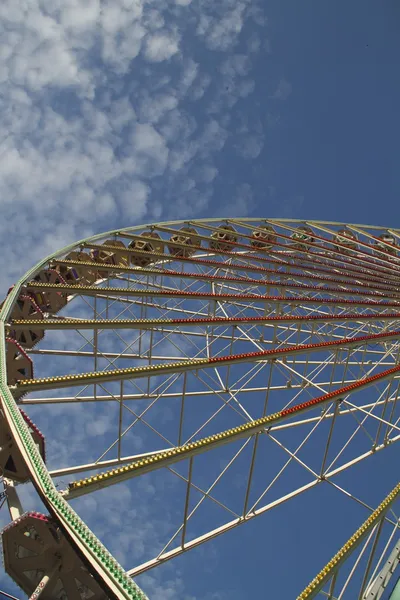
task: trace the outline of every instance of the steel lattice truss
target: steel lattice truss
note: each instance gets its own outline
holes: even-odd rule
[[[398,400],[400,385],[400,286],[398,278],[400,231],[336,223],[241,219],[159,224],[104,234],[62,250],[33,268],[10,292],[1,310],[1,388],[4,436],[12,440],[14,450],[0,453],[13,522],[2,537],[35,516],[22,516],[14,483],[32,480],[50,513],[49,522],[82,562],[76,584],[67,591],[60,564],[39,565],[22,584],[17,578],[18,565],[7,568],[25,591],[43,582],[43,598],[142,598],[146,597],[130,579],[289,501],[319,485],[332,486],[365,506],[336,482],[339,475],[400,440],[400,411]],[[148,556],[125,573],[79,516],[79,498],[122,482],[134,492],[142,481],[160,482],[174,498],[173,529],[167,527]],[[380,598],[400,555],[398,520],[395,511],[399,488],[395,489],[372,515],[298,598]],[[54,434],[54,419],[75,408],[86,422],[102,416],[108,423],[92,448],[85,448],[85,463],[69,462],[59,465],[57,455],[45,458],[42,428],[48,441]],[[318,567],[310,565],[310,579]],[[62,479],[63,489],[54,484]]]

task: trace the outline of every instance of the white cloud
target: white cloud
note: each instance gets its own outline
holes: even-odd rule
[[[86,0],[83,5],[79,0],[75,0],[64,4],[64,6],[60,6],[60,22],[64,27],[78,32],[94,26],[98,20],[100,15],[100,0]]]
[[[149,186],[141,181],[135,180],[130,184],[128,189],[121,191],[119,195],[119,203],[124,215],[131,215],[133,219],[141,219],[146,214],[149,194],[150,190]]]
[[[153,62],[160,62],[168,59],[178,52],[179,48],[179,38],[177,34],[173,32],[158,32],[148,36],[146,40],[144,53],[147,60]]]
[[[133,128],[131,137],[132,151],[132,156],[125,161],[126,166],[131,164],[134,172],[143,174],[144,176],[159,175],[163,173],[167,164],[169,150],[163,137],[150,123],[145,124],[136,124]]]
[[[193,59],[189,58],[184,61],[179,89],[180,93],[184,95],[188,91],[195,81],[199,76],[199,64],[194,61]]]
[[[6,60],[7,75],[15,85],[23,86],[32,91],[37,92],[47,85],[64,86],[75,86],[86,89],[86,94],[91,95],[91,75],[87,70],[79,67],[75,54],[68,42],[68,38],[63,27],[56,19],[40,10],[39,5],[35,2],[26,13],[22,0],[14,2],[6,0],[0,8],[0,21],[2,25],[2,50],[3,56]]]
[[[96,419],[88,421],[86,429],[86,432],[89,437],[103,436],[105,432],[109,429],[110,419],[108,416],[104,415]]]
[[[162,119],[166,117],[166,113],[173,110],[178,106],[179,100],[176,94],[161,93],[156,95],[151,95],[146,92],[142,92],[142,100],[140,104],[139,114],[142,121],[147,121],[153,124],[157,123]]]
[[[196,34],[205,38],[206,43],[209,48],[213,50],[217,50],[226,51],[236,44],[238,35],[241,31],[244,21],[244,13],[248,3],[243,1],[235,2],[226,1],[220,7],[220,15],[214,15],[204,14],[200,16]]]
[[[213,119],[204,127],[200,140],[200,154],[206,154],[207,152],[214,151],[214,152],[219,151],[223,148],[228,136],[227,131],[217,120]]]

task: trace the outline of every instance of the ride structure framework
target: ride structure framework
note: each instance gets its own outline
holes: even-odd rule
[[[0,310],[0,463],[11,522],[2,532],[4,563],[6,571],[29,597],[62,600],[147,599],[133,578],[247,522],[323,485],[332,487],[369,511],[368,517],[297,598],[303,600],[314,598],[378,600],[389,588],[400,557],[399,521],[394,509],[400,495],[398,483],[375,510],[336,481],[344,473],[400,440],[400,363],[400,231],[379,227],[325,222],[266,219],[216,219],[155,224],[109,232],[76,243],[46,258],[24,275],[9,292]],[[115,485],[131,498],[143,494],[144,481],[156,511],[143,513],[160,527],[133,567],[122,566],[99,539],[106,524],[81,518],[86,497]],[[18,487],[31,481],[47,512],[23,512]],[[59,451],[55,423],[60,423],[73,443]],[[96,443],[80,447],[92,429],[97,432]],[[156,516],[168,510],[168,523]]]

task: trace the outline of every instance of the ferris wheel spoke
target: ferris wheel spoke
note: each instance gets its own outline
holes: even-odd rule
[[[92,397],[78,397],[84,390],[80,390],[74,397],[38,398],[29,398],[23,397],[18,401],[22,404],[31,404],[43,402],[50,402],[51,400],[55,402],[63,402],[72,401],[75,399],[83,401],[90,401]],[[137,400],[147,397],[151,398],[152,394],[146,394],[143,390],[141,395],[137,395],[131,394],[125,395],[127,399]],[[296,365],[316,365],[316,368],[321,367],[320,361],[307,361],[296,359]],[[345,383],[354,383],[358,381],[359,377],[354,377],[350,379],[344,379],[340,381],[332,381],[332,384]],[[248,389],[242,387],[240,392],[249,392],[266,389],[262,386]],[[329,358],[322,363],[322,368],[329,366],[333,366],[337,363]],[[381,359],[380,364],[383,366],[392,366],[393,362],[387,362]],[[331,385],[330,381],[322,381],[318,384],[325,387]],[[349,365],[359,366],[360,362],[355,362],[349,361]],[[286,389],[286,385],[282,386],[275,386],[274,389]],[[294,389],[302,387],[293,383],[291,386]],[[127,358],[139,358],[135,355],[126,355]],[[284,364],[292,364],[288,358]],[[99,400],[103,400],[108,397],[98,397]],[[231,388],[233,392],[237,392],[238,390],[233,389],[231,383]],[[115,357],[115,354],[110,354],[109,357]],[[131,380],[131,385],[135,381],[139,380]],[[202,396],[208,392],[201,392]],[[164,357],[155,357],[160,360]],[[87,353],[88,357],[93,354]],[[136,383],[134,385],[140,390]],[[196,395],[197,392],[190,392]],[[73,352],[68,354],[77,354]],[[211,389],[208,393],[212,393]],[[172,393],[171,397],[175,397]],[[221,389],[222,392],[226,390]]]
[[[330,267],[330,269],[323,269],[319,266],[319,271],[333,274],[342,277],[349,277],[350,272],[356,280],[361,282],[365,281],[381,283],[383,285],[395,288],[397,287],[397,281],[396,277],[392,272],[377,268],[372,263],[359,265],[352,260],[348,260],[342,257],[342,259],[336,258],[335,260],[337,264],[331,263],[332,257],[328,260],[322,254],[318,257],[313,255],[312,259],[304,256],[302,264],[308,263],[320,265],[324,267]],[[294,258],[294,262],[301,266],[298,259]]]
[[[400,550],[399,540],[393,545],[393,537],[398,535],[398,524],[396,523],[380,556],[375,556],[376,565],[374,570],[371,575],[368,583],[363,591],[364,593],[362,600],[364,600],[369,597],[367,596],[379,598],[387,587],[393,574],[399,563],[399,548]],[[393,548],[389,555],[388,551]],[[386,563],[384,564],[385,559],[386,559]]]
[[[308,247],[306,260],[309,262],[319,261],[322,257],[323,262],[327,262],[325,256],[320,251],[321,249],[326,250],[321,243],[330,246],[329,251],[329,260],[333,261],[333,266],[337,269],[338,265],[334,265],[335,262],[339,262],[339,271],[343,268],[343,263],[348,263],[354,265],[359,269],[365,270],[365,272],[372,272],[376,271],[370,261],[366,261],[366,259],[360,255],[356,256],[357,257],[351,256],[351,260],[346,260],[341,253],[341,248],[346,248],[338,241],[319,236],[315,236],[316,242],[311,240],[307,243]],[[284,225],[283,227],[289,231],[294,233],[296,230],[290,226]],[[280,234],[280,237],[285,241],[291,238],[287,235]],[[298,260],[296,257],[293,257],[294,262]]]
[[[398,548],[392,543],[399,531],[398,522],[391,526],[385,517],[389,509],[398,499],[399,484],[394,489],[375,510],[325,567],[303,591],[298,597],[298,600],[310,600],[317,597],[326,598],[330,594],[332,598],[343,599],[347,591],[354,598],[365,600],[369,597],[378,599],[388,584],[392,570],[382,569],[378,577],[379,570],[386,561],[396,562]],[[388,539],[382,551],[380,542],[382,538]],[[373,589],[381,594],[369,596]]]
[[[389,421],[396,424],[396,426],[399,421],[399,418],[395,420],[395,413],[397,406],[397,402],[399,397],[400,391],[400,383],[399,381],[395,394],[394,399],[390,413]],[[392,429],[389,430],[389,426],[388,426],[384,435],[385,442],[387,440],[389,435],[392,433]]]
[[[238,325],[238,329],[242,335],[251,341],[251,342],[257,349],[258,350],[263,350],[263,347],[259,344],[252,338],[239,326]],[[224,307],[221,303],[218,303],[218,306],[225,317],[228,317],[228,314]]]
[[[382,275],[382,271],[371,271],[364,267],[360,270],[352,265],[352,263],[347,263],[343,267],[343,260],[337,259],[337,264],[330,263],[321,253],[320,257],[314,256],[311,259],[305,256],[301,259],[294,257],[292,264],[287,261],[284,262],[288,272],[294,272],[293,268],[305,271],[312,269],[311,273],[317,272],[329,275],[333,275],[335,278],[339,277],[344,280],[349,279],[361,283],[384,285],[392,289],[398,289],[397,282],[393,275],[388,276],[387,274]]]
[[[287,381],[291,383],[287,387],[291,388],[293,384],[292,383],[291,376],[295,376],[299,380],[300,384],[300,388],[303,390],[304,384],[314,387],[319,391],[326,394],[326,390],[320,385],[311,379],[304,375],[298,372],[295,368],[290,366],[287,362],[277,359],[276,364],[280,369],[282,373],[289,371],[290,377]],[[289,405],[293,400],[291,398]]]
[[[338,597],[338,600],[341,600],[353,576],[355,571],[359,565],[363,557],[364,553],[367,554],[367,550],[369,545],[373,545],[370,551],[370,557],[369,564],[372,559],[374,547],[379,538],[382,526],[384,522],[383,518],[378,525],[374,527],[368,536],[361,548],[359,555],[342,588],[341,592]],[[363,578],[363,583],[368,574],[369,568],[368,566]]]
[[[370,250],[370,246],[361,240],[357,240],[357,245],[362,248],[362,250],[358,249],[357,252],[353,252],[352,260],[353,258],[359,263],[366,263],[367,265],[371,258],[379,264],[380,268],[384,269],[388,273],[392,272],[394,275],[396,272],[395,265],[392,266],[388,261],[387,256],[381,257],[377,257],[375,251],[375,255],[371,255],[370,252],[366,252],[365,249]],[[325,226],[318,224],[316,228],[330,235],[334,235],[333,231]],[[348,229],[356,231],[358,229],[353,226],[348,226]],[[362,235],[368,236],[368,232],[361,231]],[[325,238],[321,238],[326,242],[329,241]],[[333,242],[328,242],[331,244]]]
[[[374,436],[370,434],[365,425],[366,422],[370,423],[372,416],[371,411],[363,411],[361,408],[360,412],[366,415],[365,420],[361,421],[357,414],[358,410],[350,413],[352,417],[356,422],[358,426],[357,430],[364,432],[367,437],[370,441],[372,446],[374,443]],[[355,406],[344,399],[343,402],[348,406],[354,407]],[[381,422],[380,419],[377,420]],[[368,419],[369,416],[371,419]]]
[[[285,304],[296,304],[304,302],[322,304],[332,304],[337,306],[350,304],[360,306],[375,306],[387,308],[400,306],[400,299],[396,302],[381,302],[362,299],[358,300],[354,300],[335,298],[315,298],[311,296],[303,297],[293,297],[269,296],[258,294],[220,294],[216,295],[209,292],[198,292],[159,290],[154,291],[150,290],[142,290],[130,288],[103,287],[50,283],[37,283],[31,282],[28,287],[34,292],[35,290],[39,291],[52,290],[64,293],[70,293],[74,291],[79,291],[81,295],[85,294],[89,296],[98,295],[105,292],[111,298],[115,295],[151,298],[158,297],[165,297],[204,300],[215,299],[233,304],[237,301],[242,302],[247,300],[264,304],[274,302],[279,302]]]
[[[308,243],[310,247],[325,250],[324,245],[328,244],[330,246],[330,258],[333,258],[342,265],[345,260],[339,249],[335,250],[332,241],[325,237],[317,236],[317,244],[311,240]],[[368,263],[365,265],[370,268],[371,266],[370,262],[371,257],[376,258],[377,251],[381,257],[378,260],[382,263],[387,263],[388,261],[387,253],[384,253],[375,245],[374,251],[375,255],[372,255],[363,251],[363,256],[358,258],[365,261],[364,256],[368,256]],[[296,229],[292,226],[286,224],[281,221],[269,220],[265,221],[274,227],[275,225],[287,230],[292,233],[296,233]],[[333,231],[313,222],[306,225],[311,225],[314,229],[318,229],[335,237],[335,233]],[[368,234],[366,230],[362,230],[358,229],[359,232],[376,242],[376,238]],[[230,222],[239,224],[243,227],[248,228],[248,225],[240,221],[234,220],[230,220]],[[289,239],[287,235],[281,235],[276,232],[274,233],[285,241]],[[312,252],[308,254],[313,254],[313,260],[318,260],[318,254]],[[370,246],[361,243],[362,246],[370,250]],[[347,226],[350,230],[356,228],[353,226]],[[383,242],[387,248],[391,246],[384,242]],[[294,260],[298,260],[296,256]],[[321,247],[321,241],[323,245]],[[337,240],[335,243],[338,244]]]
[[[276,476],[253,505],[252,510],[256,508],[261,501],[271,488],[276,482],[290,463],[294,460],[308,471],[317,479],[320,480],[331,481],[324,475],[324,463],[319,474],[303,460],[298,455],[304,446],[315,432],[317,428],[325,419],[325,415],[323,414],[314,420],[315,421],[314,426],[306,436],[299,446],[293,451],[286,447],[272,432],[277,431],[279,428],[270,427],[266,434],[283,450],[291,456]],[[333,427],[331,425],[324,457],[326,457],[327,451],[332,434]],[[348,493],[349,497],[353,497]]]
[[[382,241],[383,248],[375,248],[374,253],[379,256],[378,260],[383,263],[389,263],[390,265],[395,267],[399,260],[395,258],[393,263],[393,259],[389,258],[388,253],[384,249],[390,248],[390,244],[389,244],[383,240]],[[365,231],[361,229],[355,225],[348,224],[348,229],[362,235],[364,237],[371,243],[369,244],[376,242],[376,238],[372,235],[366,230]],[[362,246],[369,248],[368,244],[366,243]]]
[[[237,398],[236,396],[240,394],[240,388],[238,393],[233,393],[231,389],[229,389],[229,387],[227,392],[230,398],[231,405],[232,404],[236,404],[239,408],[241,412],[238,413],[241,414],[250,421],[254,420],[254,419],[249,412]],[[222,388],[224,387],[224,384],[220,375],[219,374],[218,369],[216,369],[217,376]],[[227,374],[227,377],[229,377],[229,374]],[[245,385],[244,383],[243,386]]]
[[[212,278],[215,271],[225,271],[235,276],[236,271],[244,271],[263,274],[263,275],[270,274],[280,275],[286,278],[289,276],[297,276],[298,278],[315,279],[319,277],[313,273],[305,274],[289,271],[278,271],[261,266],[256,266],[256,262],[262,262],[282,264],[282,257],[279,261],[275,261],[254,255],[245,257],[239,253],[235,253],[234,257],[237,262],[232,262],[233,257],[229,256],[225,262],[215,260],[197,258],[189,259],[185,259],[185,262],[189,262],[190,266],[197,268],[200,275]],[[158,275],[192,277],[191,272],[167,270],[155,267],[149,269],[143,268],[143,271],[148,273],[148,275]],[[377,278],[367,277],[360,275],[358,285],[368,287],[375,286],[382,283],[382,278]],[[106,265],[103,267],[111,273],[119,273],[123,272],[135,275],[139,273],[137,269],[132,270],[111,265]],[[335,278],[322,278],[322,275],[319,280],[329,283],[329,281],[343,283],[343,285],[356,285],[351,281],[342,280]],[[391,289],[396,290],[397,288],[394,281],[392,282],[383,280],[387,292]],[[329,270],[321,270],[315,267],[315,261],[308,261],[313,263],[313,271],[318,271],[332,275],[336,273]],[[83,264],[70,261],[57,261],[61,264],[68,265],[72,265]],[[342,272],[339,276],[351,279],[347,272]],[[260,280],[259,283],[268,284],[268,281],[264,281]],[[364,272],[353,269],[356,274]],[[292,266],[288,263],[284,262],[284,266]],[[144,282],[143,277],[139,282]]]
[[[155,428],[144,419],[143,416],[147,411],[145,410],[142,414],[138,414],[133,410],[125,406],[122,407],[126,409],[136,418],[124,431],[120,431],[117,439],[102,453],[96,461],[96,463],[100,462],[110,451],[118,447],[119,458],[120,460],[120,446],[122,438],[139,422],[143,424],[159,437],[162,441],[168,444],[168,447],[172,447],[175,445]]]
[[[211,487],[212,489],[218,483],[222,476],[226,473],[228,468],[232,465],[234,460],[236,459],[239,454],[243,449],[243,446],[239,451],[227,465],[221,473],[213,483]],[[158,558],[167,550],[171,543],[175,538],[180,531],[182,526],[170,540],[168,544],[163,549],[158,556]],[[251,471],[254,464],[254,451],[253,450],[250,466],[248,479],[250,483],[251,477]],[[191,517],[197,509],[198,509],[204,498],[202,498],[194,508],[190,515]],[[247,440],[248,443],[251,440]],[[246,495],[247,497],[247,490]],[[245,503],[246,505],[246,498]]]
[[[197,358],[187,362],[175,363],[163,365],[149,365],[145,367],[135,367],[127,369],[116,369],[112,371],[93,372],[50,378],[22,380],[14,387],[17,396],[28,391],[35,391],[80,385],[87,382],[96,383],[147,376],[157,372],[157,374],[188,370],[195,370],[199,368],[214,367],[216,363],[233,364],[243,362],[249,362],[261,360],[270,360],[277,359],[281,356],[286,356],[308,352],[312,352],[330,348],[341,347],[363,346],[374,341],[387,341],[398,338],[400,332],[386,332],[384,333],[358,337],[319,344],[294,346],[282,349],[261,351],[230,356],[222,356],[207,358]]]

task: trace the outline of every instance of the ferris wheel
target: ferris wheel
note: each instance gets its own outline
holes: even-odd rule
[[[400,288],[399,273],[400,231],[378,227],[314,221],[227,218],[163,223],[108,232],[80,241],[46,258],[25,274],[8,293],[0,311],[0,464],[11,521],[1,534],[5,570],[29,598],[65,600],[146,599],[146,595],[134,581],[137,576],[242,525],[325,485],[347,494],[337,482],[337,477],[400,440]],[[315,598],[377,600],[393,586],[400,555],[399,521],[395,512],[400,493],[400,483],[375,507],[368,507],[368,519],[356,524],[341,549],[334,548],[328,565],[310,564],[307,577],[311,582],[298,596],[299,600]],[[157,520],[157,537],[140,555],[137,565],[121,566],[117,550],[110,553],[104,523],[98,523],[96,497],[114,489],[107,519],[118,529],[113,509],[123,494],[135,499],[147,489],[161,513],[173,497],[168,522]],[[44,506],[43,511],[24,511],[19,491],[25,482],[32,482]],[[125,539],[136,526],[151,527],[131,513],[123,527]]]

